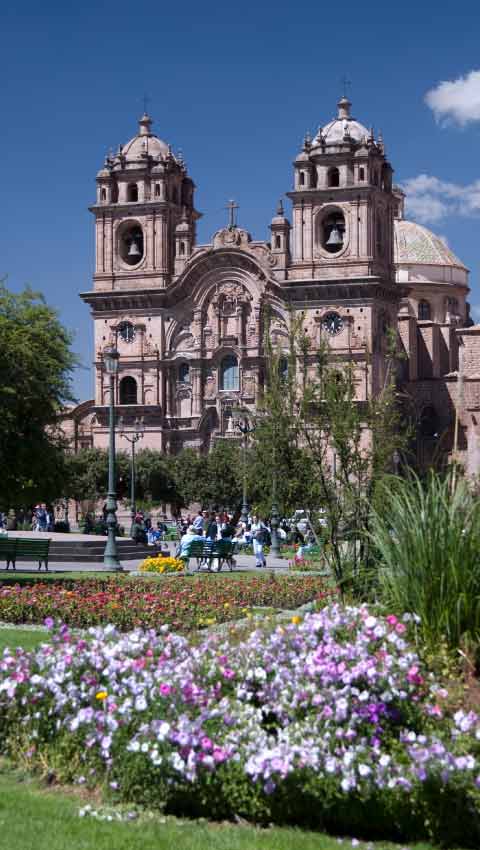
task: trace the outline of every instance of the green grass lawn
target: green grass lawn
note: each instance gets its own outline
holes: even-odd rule
[[[48,642],[48,633],[42,629],[34,630],[18,628],[0,628],[0,653],[2,653],[5,647],[13,648],[14,647],[21,647],[27,650],[35,649],[41,642]]]
[[[352,838],[345,838],[340,844],[338,839],[315,833],[292,829],[274,828],[265,830],[243,825],[217,824],[189,821],[143,813],[133,822],[103,822],[91,817],[79,817],[79,810],[88,802],[77,795],[54,789],[45,789],[37,782],[6,771],[0,772],[0,848],[7,850],[173,850],[278,850],[335,850],[352,847]],[[403,846],[387,843],[374,843],[358,842],[356,850],[392,850]],[[409,850],[433,850],[429,844],[409,845]],[[116,812],[111,809],[103,811]]]

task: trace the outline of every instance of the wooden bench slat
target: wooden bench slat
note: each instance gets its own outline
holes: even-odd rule
[[[16,567],[16,559],[23,558],[31,556],[40,563],[38,568],[40,571],[43,561],[48,572],[48,556],[51,539],[37,540],[29,538],[7,538],[7,540],[0,540],[0,556],[3,556],[6,561],[6,567],[7,571],[11,562],[15,571]]]

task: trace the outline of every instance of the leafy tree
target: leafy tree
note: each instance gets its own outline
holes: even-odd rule
[[[65,467],[66,471],[64,489],[65,495],[78,501],[95,501],[105,498],[108,488],[108,452],[98,448],[91,448],[87,449],[81,449],[78,453],[65,455]],[[116,489],[120,498],[128,493],[130,471],[129,458],[124,452],[116,454]]]
[[[145,449],[138,452],[136,459],[136,488],[139,498],[150,499],[163,502],[174,503],[178,500],[172,460],[160,452],[150,449]],[[129,468],[128,478],[129,482],[131,472]]]
[[[48,500],[63,494],[62,483],[65,474],[62,436],[57,424],[60,411],[66,402],[73,400],[71,389],[71,374],[76,361],[71,349],[71,336],[61,323],[55,310],[47,305],[42,295],[27,288],[19,294],[11,293],[3,280],[0,284],[0,407],[2,414],[0,418],[0,502],[5,508],[27,505],[38,499]]]
[[[202,455],[193,449],[187,448],[180,452],[173,460],[174,475],[179,508],[188,506],[194,502],[210,507],[239,507],[241,502],[242,484],[242,469],[240,455],[240,448],[237,441],[218,440],[207,455]]]

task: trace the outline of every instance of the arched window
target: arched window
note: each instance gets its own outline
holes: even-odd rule
[[[429,301],[423,300],[418,303],[418,319],[425,321],[431,319],[431,311]]]
[[[340,173],[338,168],[334,167],[329,170],[328,175],[328,187],[339,187],[340,183]]]
[[[180,255],[184,255],[185,253],[185,243],[182,241],[181,240],[179,247],[179,253]]]
[[[127,201],[130,202],[137,202],[138,200],[138,188],[137,184],[129,184],[127,190]]]
[[[189,363],[182,363],[179,368],[179,382],[184,383],[190,383],[189,368]]]
[[[121,379],[119,388],[120,404],[126,405],[137,404],[137,381],[132,377],[128,376]]]
[[[320,237],[323,248],[330,253],[335,253],[344,248],[345,218],[340,210],[337,212],[333,211],[321,220]]]
[[[359,181],[364,181],[365,179],[365,169],[362,167],[360,167],[359,170]]]
[[[221,363],[221,379],[220,384],[222,390],[239,390],[239,370],[237,358],[233,355],[229,355],[224,357]]]
[[[281,238],[279,234],[275,235],[275,247],[276,249],[280,249],[281,247]]]
[[[101,190],[101,199],[102,201],[106,201],[106,190],[107,189],[103,188]]]
[[[160,195],[160,184],[156,183],[158,184],[155,184],[155,197],[159,197]]]
[[[288,359],[285,357],[281,357],[278,364],[278,370],[279,376],[282,381],[287,381],[289,368]]]
[[[305,183],[305,176],[304,172],[300,172],[299,177],[299,182],[302,187]]]

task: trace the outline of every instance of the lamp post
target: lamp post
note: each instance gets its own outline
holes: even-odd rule
[[[115,484],[115,377],[118,372],[119,353],[114,345],[104,350],[104,363],[106,371],[109,376],[110,397],[109,412],[109,459],[108,488],[106,508],[107,514],[106,520],[108,536],[103,559],[105,568],[119,571],[123,569],[120,563],[116,543],[116,530],[117,526],[116,511],[117,506]]]
[[[145,428],[143,417],[134,419],[133,429],[129,434],[126,430],[123,418],[121,416],[119,420],[120,430],[120,436],[126,439],[131,445],[131,485],[130,489],[131,497],[131,536],[132,536],[136,513],[135,494],[135,447],[137,442],[144,436]]]
[[[244,414],[233,420],[234,426],[239,430],[243,437],[242,444],[243,485],[241,520],[246,526],[248,522],[247,480],[247,447],[249,434],[255,430],[255,426],[250,423],[246,414]]]

